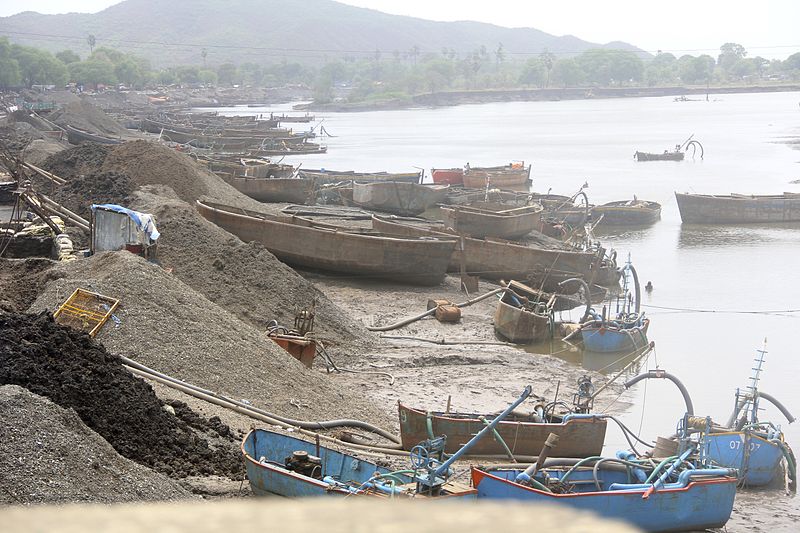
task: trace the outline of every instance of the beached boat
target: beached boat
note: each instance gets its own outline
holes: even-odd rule
[[[420,183],[422,179],[422,172],[399,173],[379,172],[369,172],[339,171],[323,169],[305,169],[301,168],[298,174],[302,177],[314,178],[321,184],[335,183],[345,181],[357,181],[361,183],[372,182],[383,182],[387,181],[413,183]]]
[[[414,183],[391,181],[370,182],[362,183],[354,180],[353,184],[352,201],[356,205],[379,211],[386,212],[402,216],[415,216],[420,214],[445,199],[449,185],[422,185]]]
[[[530,165],[527,169],[515,170],[489,171],[474,169],[470,169],[464,173],[463,180],[463,187],[483,189],[487,187],[514,190],[518,190],[524,188],[529,189],[531,182],[529,177],[530,169]]]
[[[597,254],[592,252],[572,251],[565,247],[552,249],[525,245],[508,241],[492,239],[478,239],[467,237],[459,237],[451,231],[442,228],[438,230],[423,226],[397,221],[387,217],[373,216],[372,221],[373,229],[388,234],[419,237],[430,236],[450,237],[460,239],[460,244],[454,248],[449,267],[450,272],[461,272],[462,262],[466,273],[493,280],[506,279],[528,280],[533,284],[549,291],[556,291],[560,282],[573,277],[581,277],[590,280]]]
[[[316,185],[314,180],[302,178],[254,178],[237,176],[221,175],[222,179],[240,192],[260,202],[271,203],[285,203],[302,204],[313,203],[316,191]]]
[[[478,202],[471,205],[441,208],[445,225],[459,233],[478,238],[493,237],[508,239],[519,239],[539,228],[541,223],[542,206],[537,204],[529,206],[513,207],[498,203]]]
[[[375,231],[348,229],[316,222],[297,216],[273,216],[214,203],[197,201],[197,208],[201,215],[246,242],[255,241],[261,243],[280,260],[290,265],[336,272],[354,276],[389,279],[396,282],[425,285],[437,285],[444,279],[448,265],[457,241],[445,235],[422,238],[390,236]]]
[[[431,177],[433,182],[437,184],[463,185],[464,169],[462,168],[440,169],[431,168]]]
[[[245,437],[241,446],[248,478],[253,493],[259,496],[274,495],[289,497],[324,496],[347,496],[352,495],[388,498],[392,496],[402,497],[427,498],[428,494],[418,491],[414,478],[402,472],[394,472],[373,462],[346,454],[325,446],[298,438],[262,429],[252,429]],[[441,488],[435,498],[474,498],[476,491],[465,485],[447,481]]]
[[[125,142],[121,139],[117,139],[96,134],[74,127],[66,124],[65,129],[69,143],[77,145],[86,142],[90,142],[102,144],[115,145]]]
[[[638,162],[657,161],[684,161],[685,155],[683,152],[677,151],[670,152],[666,150],[662,153],[651,153],[636,151],[634,157]]]
[[[685,468],[678,473],[679,466],[674,463],[655,471],[653,480],[648,480],[648,474],[653,474],[653,468],[614,458],[595,458],[568,466],[543,466],[535,470],[518,468],[472,468],[472,483],[477,490],[479,499],[513,500],[552,505],[568,506],[577,510],[590,511],[606,518],[616,519],[650,532],[695,531],[723,527],[732,514],[736,491],[735,470],[719,468]],[[682,454],[679,459],[683,461],[687,458]]]
[[[552,306],[553,302],[532,300],[515,292],[519,290],[524,293],[519,285],[509,285],[509,289],[504,292],[498,301],[493,320],[495,332],[503,338],[513,343],[526,344],[544,341],[552,336],[553,317]]]
[[[675,194],[682,221],[685,223],[712,224],[770,223],[775,222],[800,222],[800,193],[785,193],[778,195],[747,195],[737,194],[723,195],[683,194],[675,192]]]
[[[607,427],[607,420],[601,417],[585,416],[566,417],[546,414],[540,405],[538,412],[528,416],[511,414],[497,426],[497,432],[513,455],[538,455],[550,433],[559,435],[559,454],[568,457],[586,457],[598,455],[602,450]],[[408,450],[431,435],[447,435],[446,453],[453,453],[486,425],[479,417],[489,420],[495,415],[470,413],[434,412],[414,408],[398,403],[402,446]],[[473,455],[506,455],[507,451],[497,439],[489,437],[476,443],[469,452]]]
[[[611,202],[591,208],[591,217],[593,221],[599,221],[598,225],[644,225],[654,223],[660,219],[661,209],[661,205],[655,202],[639,200],[635,198],[632,200]]]

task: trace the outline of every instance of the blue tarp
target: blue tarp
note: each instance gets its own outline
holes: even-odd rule
[[[90,206],[93,211],[98,208],[105,209],[124,214],[128,216],[132,219],[139,229],[145,232],[152,241],[158,240],[160,234],[156,228],[154,220],[152,215],[139,212],[114,204],[94,204]]]

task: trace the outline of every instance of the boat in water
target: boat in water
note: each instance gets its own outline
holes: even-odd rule
[[[680,193],[675,193],[682,223],[704,224],[734,224],[757,223],[792,222],[800,222],[800,193],[785,193],[777,195],[746,195],[742,194],[714,195]]]
[[[656,161],[684,161],[686,153],[690,150],[692,151],[692,157],[694,158],[699,148],[700,152],[700,158],[704,159],[704,149],[702,145],[699,141],[693,139],[694,135],[693,133],[687,140],[680,144],[676,145],[674,150],[664,150],[663,153],[653,153],[636,151],[634,155],[634,159],[639,162]]]
[[[298,175],[301,177],[312,178],[316,179],[318,184],[327,184],[350,181],[357,181],[361,183],[374,182],[394,182],[421,183],[422,177],[422,171],[401,173],[392,173],[383,171],[377,172],[340,171],[327,169],[307,169],[301,168]]]
[[[591,219],[601,226],[612,225],[646,225],[656,223],[661,217],[661,205],[655,202],[639,200],[635,196],[633,200],[611,202],[597,206],[591,208]]]
[[[431,177],[433,182],[437,184],[459,185],[463,185],[464,169],[462,168],[441,169],[431,168]]]
[[[507,165],[494,167],[471,167],[467,164],[464,171],[463,178],[463,185],[467,188],[497,188],[515,190],[529,190],[531,182],[530,179],[531,165],[525,167],[524,162],[512,162]]]
[[[601,313],[593,310],[589,311],[590,319],[581,323],[580,330],[584,347],[587,351],[604,353],[621,352],[631,353],[645,348],[649,343],[647,335],[650,320],[640,310],[641,290],[636,271],[629,259],[622,271],[622,290],[615,296],[613,301],[609,301]],[[607,314],[613,304],[615,308],[615,314],[612,319]]]
[[[382,278],[401,283],[425,285],[434,285],[442,283],[457,240],[444,235],[422,238],[393,236],[374,231],[345,228],[313,221],[304,217],[269,215],[225,205],[197,200],[197,209],[203,217],[240,238],[244,242],[254,241],[262,244],[280,260],[290,265],[370,278]]]
[[[270,178],[255,178],[238,176],[220,175],[223,180],[240,192],[251,198],[260,202],[271,203],[313,204],[317,189],[314,181],[303,178],[282,177]]]

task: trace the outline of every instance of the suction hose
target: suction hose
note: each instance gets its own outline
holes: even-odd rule
[[[674,383],[682,394],[686,407],[686,411],[690,416],[694,415],[693,403],[688,391],[681,381],[675,376],[670,374],[663,370],[651,370],[647,372],[640,374],[625,382],[623,386],[627,389],[644,379],[668,379]]]
[[[758,396],[767,400],[780,410],[781,412],[786,418],[791,425],[796,419],[781,402],[771,395],[762,391],[758,391]],[[741,398],[737,404],[736,408],[728,420],[726,427],[733,427],[743,407],[746,402],[746,398]]]

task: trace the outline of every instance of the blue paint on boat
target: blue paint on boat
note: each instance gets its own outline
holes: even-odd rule
[[[607,321],[597,320],[583,327],[581,331],[584,347],[588,351],[604,353],[621,352],[633,352],[643,348],[649,344],[647,337],[647,330],[649,326],[649,319],[639,316],[635,321]]]
[[[413,478],[401,472],[395,472],[371,462],[298,438],[263,429],[253,429],[245,437],[241,445],[251,489],[255,495],[277,495],[289,497],[322,496],[344,496],[350,494],[381,496],[412,496],[416,488]],[[313,477],[296,472],[287,467],[287,459],[299,450],[320,458],[320,469]],[[458,491],[446,486],[440,497],[458,497],[475,498],[476,490],[460,486]],[[376,480],[376,473],[386,476]]]
[[[712,461],[718,465],[739,470],[741,480],[745,486],[763,486],[768,485],[782,475],[781,461],[783,457],[783,452],[780,445],[748,432],[713,433],[706,436],[703,443],[705,455]]]
[[[657,532],[699,530],[724,526],[731,514],[736,492],[736,478],[731,471],[720,469],[707,470],[695,469],[682,471],[676,482],[667,483],[652,492],[653,484],[641,484],[624,468],[612,468],[602,464],[598,470],[599,491],[591,468],[584,470],[576,470],[570,475],[571,493],[556,494],[514,482],[521,470],[496,470],[490,471],[473,468],[472,473],[473,485],[478,489],[478,498],[512,500],[565,505],[581,510],[592,511],[604,517],[622,520],[647,531]],[[543,476],[547,475],[551,486],[565,474],[564,469],[544,468],[535,476],[540,482],[545,481]]]

